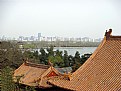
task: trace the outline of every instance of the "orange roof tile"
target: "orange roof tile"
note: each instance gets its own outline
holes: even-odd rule
[[[57,75],[51,75],[54,76],[61,76],[61,75],[55,68],[51,66],[52,67],[47,68],[49,69],[45,71],[41,76],[41,81],[39,82],[39,86],[48,87],[52,87],[52,85],[47,84],[47,80],[51,79],[53,77],[47,76],[52,72],[53,72]]]
[[[47,65],[40,64],[36,64],[28,62],[24,63],[19,67],[19,68],[15,70],[14,74],[14,78],[17,76],[23,76],[21,77],[19,82],[23,84],[31,86],[46,87],[51,87],[51,85],[47,84],[47,80],[50,78],[46,76],[51,72],[55,72],[55,74],[60,75],[60,74],[55,68],[50,66],[50,67]]]
[[[49,80],[50,83],[59,87],[68,89],[72,90],[83,91],[116,91],[120,91],[121,89],[121,36],[112,36],[111,34],[112,30],[110,29],[108,33],[107,31],[103,40],[96,50],[95,51],[85,63],[76,71],[72,74],[70,81],[68,80],[63,79],[59,79]]]

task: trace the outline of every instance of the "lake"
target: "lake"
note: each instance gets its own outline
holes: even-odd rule
[[[74,56],[77,50],[80,54],[81,55],[88,53],[93,53],[97,47],[54,47],[54,51],[58,50],[63,51],[63,54],[65,49],[68,53],[68,55],[73,55]]]
[[[64,50],[66,50],[68,54],[69,55],[70,55],[74,56],[77,50],[80,54],[80,56],[84,54],[91,53],[93,53],[97,47],[54,47],[54,51],[58,50],[63,52],[64,54]],[[33,51],[38,51],[40,53],[39,51],[41,50],[39,49],[33,49],[29,51],[35,52]],[[47,48],[44,48],[45,52],[47,52],[46,49]]]

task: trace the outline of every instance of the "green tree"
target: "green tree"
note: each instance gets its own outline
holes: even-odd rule
[[[63,67],[64,66],[64,62],[62,56],[62,51],[56,50],[55,54],[54,55],[50,55],[48,58],[48,60],[50,60],[53,64],[55,66]]]
[[[45,48],[41,48],[40,51],[39,60],[40,58],[40,63],[48,64],[47,58],[47,54],[44,49]]]
[[[11,42],[3,41],[1,42],[0,43],[0,48],[3,49],[8,49],[13,48],[13,44]],[[15,44],[14,43],[14,45],[15,45]]]
[[[80,59],[81,61],[80,54],[77,50],[74,57],[74,64],[72,68],[73,68],[73,71],[75,71],[81,66]]]
[[[68,56],[69,66],[73,66],[74,64],[74,57],[71,55]]]
[[[55,55],[57,56],[50,56],[47,58],[51,61],[49,62],[52,62],[54,66],[63,67],[64,66],[63,63],[63,59],[59,56]]]
[[[34,87],[27,86],[26,85],[24,90],[27,91],[36,91]]]
[[[23,60],[22,56],[22,52],[19,50],[18,49],[18,45],[13,43],[7,42],[1,42],[0,45],[0,50],[1,48],[0,53],[0,68],[5,68],[3,67],[9,66],[15,68],[19,67],[22,62],[22,58]]]
[[[80,54],[77,50],[74,57],[74,61],[76,62],[80,62],[81,58],[80,59]]]
[[[66,50],[64,50],[63,61],[64,59],[64,64],[67,68],[69,65],[68,54]]]
[[[33,53],[34,52],[32,52],[28,50],[29,51],[24,51],[23,56],[24,59],[29,58],[30,59],[34,58]]]
[[[39,57],[39,55],[38,51],[34,51],[33,55],[35,58],[36,59],[40,58]]]
[[[54,50],[53,52],[54,47],[52,46],[51,46],[46,49],[48,53],[48,58],[50,56],[54,56]]]
[[[12,75],[13,77],[12,69],[11,68],[7,66],[7,68],[6,66],[3,70],[2,68],[0,79],[1,77],[1,91],[17,91],[16,88],[16,86],[14,82],[13,83],[13,79]]]
[[[80,63],[82,64],[86,63],[84,62],[93,54],[85,54],[81,56],[81,58]]]
[[[10,64],[9,63],[10,67],[14,68],[18,68],[22,63],[23,56],[22,58],[22,52],[17,49],[8,49],[6,52],[6,59],[8,59]]]
[[[55,54],[56,56],[60,56],[62,58],[63,57],[62,54],[64,52],[57,50],[56,50]]]

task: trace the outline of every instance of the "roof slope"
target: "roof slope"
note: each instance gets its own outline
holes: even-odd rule
[[[20,78],[19,83],[31,86],[35,86],[44,88],[51,87],[53,86],[49,84],[47,84],[48,79],[49,80],[52,79],[57,78],[63,75],[63,74],[51,65],[50,66],[48,65],[41,64],[37,64],[29,62],[26,62],[22,64],[19,68],[14,71],[14,75],[15,81],[14,79],[15,83],[17,81],[16,77]],[[60,69],[61,71],[65,70],[62,68],[57,68]]]
[[[38,81],[39,80],[41,76],[49,67],[48,65],[38,64],[31,63],[29,62],[25,62],[27,63],[23,63],[19,68],[15,70],[14,74],[14,78],[16,76],[22,76],[20,79],[20,83],[25,84],[31,86],[38,86],[37,80]]]
[[[54,67],[51,66],[41,76],[40,79],[42,79],[39,81],[39,85],[40,87],[45,87],[46,88],[46,87],[52,87],[52,85],[47,84],[47,82],[49,79],[53,79],[55,76],[61,76],[61,74]],[[49,76],[51,74],[51,76]],[[52,74],[51,73],[52,73]]]
[[[76,71],[72,74],[70,81],[69,80],[61,79],[50,80],[49,82],[52,84],[57,86],[60,87],[72,90],[83,91],[117,91],[121,90],[121,36],[112,36],[111,34],[112,30],[110,29],[108,33],[107,31],[103,40],[96,50],[95,51],[85,63]]]

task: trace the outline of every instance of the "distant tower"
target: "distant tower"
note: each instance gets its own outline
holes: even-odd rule
[[[38,39],[40,42],[41,34],[41,33],[38,33]]]
[[[19,41],[23,41],[23,36],[19,36]]]

